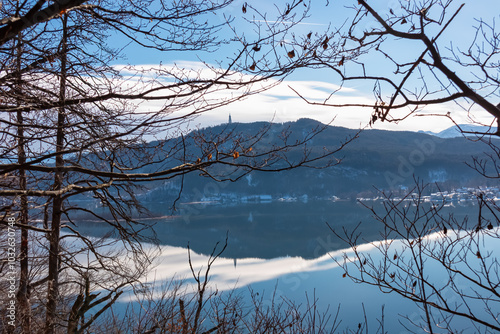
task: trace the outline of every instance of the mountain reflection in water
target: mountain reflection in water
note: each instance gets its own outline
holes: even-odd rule
[[[189,244],[193,251],[203,254],[209,254],[217,242],[223,243],[228,234],[228,246],[223,256],[227,258],[256,258],[269,259],[286,256],[301,257],[305,259],[317,258],[329,252],[345,248],[348,246],[338,238],[334,236],[328,225],[341,233],[343,227],[350,232],[357,228],[361,235],[360,242],[364,243],[379,240],[383,226],[373,218],[370,211],[359,203],[347,201],[334,202],[325,200],[318,201],[298,202],[240,203],[232,205],[216,204],[180,204],[179,208],[182,215],[167,217],[173,213],[165,203],[153,203],[146,205],[154,217],[148,218],[144,217],[144,222],[152,224],[158,240],[161,245],[185,247]],[[79,227],[83,233],[96,237],[103,236],[109,228],[102,223],[82,220]],[[466,205],[443,209],[442,213],[453,212],[454,217],[458,219],[466,215],[473,215],[477,208],[471,202]],[[366,205],[373,205],[377,211],[383,212],[383,202],[371,201]]]
[[[376,287],[356,284],[351,280],[343,277],[344,270],[338,266],[334,259],[341,259],[344,253],[353,255],[346,245],[333,235],[326,223],[336,230],[356,231],[361,233],[360,244],[379,240],[383,226],[372,217],[370,211],[359,203],[344,201],[325,201],[252,203],[232,205],[214,204],[210,205],[192,204],[179,204],[180,211],[187,213],[182,216],[166,217],[171,214],[166,204],[157,203],[148,206],[154,217],[142,220],[153,225],[161,248],[161,255],[155,261],[154,268],[143,281],[161,285],[174,277],[187,279],[187,284],[194,284],[189,266],[186,245],[190,244],[193,269],[205,268],[208,257],[217,242],[223,243],[228,233],[228,247],[211,269],[210,288],[230,293],[234,290],[250,304],[249,290],[259,292],[266,302],[283,298],[303,304],[315,296],[320,298],[316,306],[323,312],[335,313],[340,304],[341,328],[354,328],[366,318],[370,329],[377,330],[384,311],[385,329],[391,333],[407,333],[403,324],[408,325],[408,321],[421,322],[423,311],[416,305],[394,294],[383,293]],[[444,218],[449,212],[458,220],[467,215],[476,216],[478,208],[470,202],[463,206],[445,207],[441,213]],[[103,236],[109,229],[101,223],[80,220],[80,230],[88,235]],[[432,278],[437,282],[447,281],[436,263],[427,263],[427,272],[435,273]],[[376,260],[381,260],[381,254],[371,244],[364,244],[358,249]],[[369,201],[367,205],[373,206],[377,212],[383,213],[383,202]],[[455,328],[465,328],[469,325],[464,319],[455,319]],[[487,249],[494,250],[495,238],[485,239]],[[121,297],[124,309],[134,295]],[[400,247],[397,240],[392,246]]]

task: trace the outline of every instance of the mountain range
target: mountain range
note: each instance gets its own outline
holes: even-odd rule
[[[468,137],[472,137],[477,136],[473,133],[483,134],[484,133],[495,133],[498,129],[494,127],[476,125],[468,124],[459,124],[461,125],[451,127],[436,133],[428,131],[421,131],[421,133],[425,133],[442,138],[453,138],[464,137],[464,136]]]
[[[387,191],[403,191],[415,184],[415,179],[428,183],[434,183],[442,190],[455,189],[463,186],[474,187],[486,185],[497,185],[497,181],[484,178],[477,171],[470,167],[473,163],[473,159],[488,159],[487,155],[491,150],[487,143],[460,137],[448,137],[444,131],[441,136],[424,133],[403,131],[367,130],[361,131],[335,126],[327,126],[306,144],[312,153],[335,149],[349,138],[359,136],[334,156],[342,162],[335,166],[323,169],[309,168],[300,168],[277,173],[253,172],[236,182],[218,183],[210,178],[192,174],[185,176],[181,200],[186,201],[193,201],[222,196],[227,198],[237,196],[268,196],[263,198],[282,198],[302,196],[317,197],[336,196],[342,198],[354,198],[358,196],[376,196],[375,188]],[[243,136],[252,136],[267,126],[267,131],[258,144],[260,148],[271,148],[279,134],[286,132],[290,134],[289,141],[295,141],[324,125],[312,119],[300,119],[294,122],[272,124],[264,122],[224,124],[195,131],[196,135],[209,137],[214,134],[238,133]],[[145,201],[171,201],[179,195],[180,179],[153,183],[143,197]],[[299,156],[303,147],[287,152],[292,159]]]

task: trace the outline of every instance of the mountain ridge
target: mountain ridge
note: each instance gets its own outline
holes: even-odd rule
[[[466,186],[489,185],[488,181],[467,165],[473,162],[472,157],[486,157],[483,152],[488,151],[489,147],[484,143],[471,141],[463,137],[442,138],[426,133],[369,129],[361,131],[336,126],[326,125],[311,119],[304,118],[293,122],[275,123],[263,122],[223,124],[197,130],[197,134],[224,134],[230,131],[250,135],[255,133],[264,127],[268,127],[268,131],[259,145],[272,145],[277,133],[281,131],[290,131],[290,140],[295,140],[313,129],[320,127],[326,127],[308,142],[308,148],[315,153],[325,149],[332,150],[348,138],[358,135],[356,139],[339,152],[337,158],[343,160],[338,166],[322,169],[300,168],[284,172],[274,173],[253,172],[238,182],[218,184],[211,179],[189,174],[185,177],[182,196],[182,201],[194,201],[223,194],[232,194],[236,196],[267,195],[277,198],[285,196],[335,196],[352,198],[361,193],[375,193],[374,188],[390,191],[395,191],[411,187],[415,177],[426,183],[435,183],[444,189]],[[178,197],[179,181],[173,180],[152,188],[147,197],[151,200]],[[291,155],[298,153],[292,150]]]
[[[485,126],[470,124],[460,124],[457,126],[453,126],[441,131],[436,133],[429,131],[419,131],[420,133],[424,133],[428,134],[442,138],[446,138],[469,137],[473,137],[478,136],[473,133],[484,134],[494,134],[498,129],[494,127]]]

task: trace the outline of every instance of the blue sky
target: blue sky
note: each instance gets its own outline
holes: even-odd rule
[[[338,76],[328,70],[301,69],[288,76],[283,83],[266,92],[220,109],[211,111],[199,117],[195,122],[201,126],[217,124],[227,121],[228,113],[232,114],[233,121],[247,122],[256,121],[271,121],[280,122],[293,120],[303,117],[311,117],[326,123],[335,119],[335,125],[357,128],[367,126],[372,110],[363,110],[359,108],[334,108],[309,105],[297,96],[292,88],[311,100],[318,102],[328,97],[329,93],[337,88],[340,83]],[[481,18],[485,21],[491,23],[500,16],[500,0],[467,0],[454,3],[453,8],[457,8],[460,4],[465,3],[465,7],[440,40],[440,51],[445,52],[451,42],[455,46],[466,48],[474,38],[474,18]],[[229,46],[213,53],[197,52],[184,53],[180,52],[161,53],[140,51],[132,45],[126,49],[127,57],[126,62],[136,65],[157,65],[160,61],[164,64],[181,64],[185,67],[199,67],[198,59],[202,59],[212,64],[219,60],[226,58],[234,52],[234,46]],[[333,26],[341,24],[354,11],[344,7],[357,1],[330,1],[328,7],[326,1],[314,1],[311,5],[311,10],[308,17],[294,28],[297,35],[326,31],[329,25]],[[398,124],[390,123],[377,123],[376,129],[441,131],[453,124],[444,117],[412,117]],[[373,104],[373,82],[349,82],[346,87],[334,96],[335,103],[366,101]],[[445,115],[449,110],[458,123],[468,123],[473,120],[488,124],[492,120],[487,114],[476,108],[469,113],[462,111],[455,103],[425,108],[424,112]],[[224,10],[224,15],[234,17],[234,27],[251,39],[252,34],[250,26],[243,21],[244,18],[251,19],[251,13],[243,14],[241,9],[245,1],[236,1]],[[391,51],[394,56],[411,60],[416,49],[420,55],[419,45],[397,41]],[[376,8],[383,17],[391,10],[397,13],[401,10],[398,1],[370,1],[371,5]],[[247,1],[262,13],[268,13],[269,21],[276,14],[277,8],[273,1]],[[364,58],[368,69],[372,68],[382,72],[395,70],[376,58]],[[213,16],[214,23],[225,21],[222,16]],[[376,25],[375,20],[367,20],[365,26]],[[232,34],[227,30],[222,30],[221,34]],[[143,103],[142,108],[153,108]],[[278,1],[282,8],[285,1]],[[464,71],[462,75],[470,75]]]

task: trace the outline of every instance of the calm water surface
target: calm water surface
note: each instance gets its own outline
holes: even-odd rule
[[[232,204],[180,204],[179,208],[182,215],[165,218],[172,213],[167,205],[160,203],[150,204],[148,208],[154,215],[146,220],[154,226],[154,230],[164,252],[154,275],[157,278],[168,279],[174,275],[190,279],[186,247],[188,243],[193,252],[193,264],[202,267],[217,241],[223,243],[228,234],[228,247],[212,270],[212,284],[221,290],[237,289],[241,293],[248,296],[249,287],[255,291],[260,291],[270,300],[273,294],[278,298],[285,297],[302,304],[314,295],[319,298],[318,306],[323,310],[331,309],[333,313],[340,304],[341,328],[349,327],[356,328],[358,323],[364,321],[364,311],[369,321],[369,333],[375,333],[384,307],[386,329],[391,333],[407,333],[400,323],[402,314],[416,321],[423,314],[415,305],[395,295],[380,292],[376,287],[355,284],[347,278],[342,278],[343,270],[336,265],[333,259],[341,257],[347,245],[333,235],[328,226],[340,231],[344,227],[348,232],[356,229],[362,233],[362,242],[370,242],[380,239],[381,224],[372,217],[371,212],[359,203],[347,201],[309,201]],[[471,202],[464,206],[457,205],[445,209],[457,218],[474,213],[478,209]],[[90,235],[101,236],[107,230],[100,223],[82,222],[82,228]],[[382,211],[382,202],[368,202],[368,204]],[[373,256],[378,255],[372,250]]]

